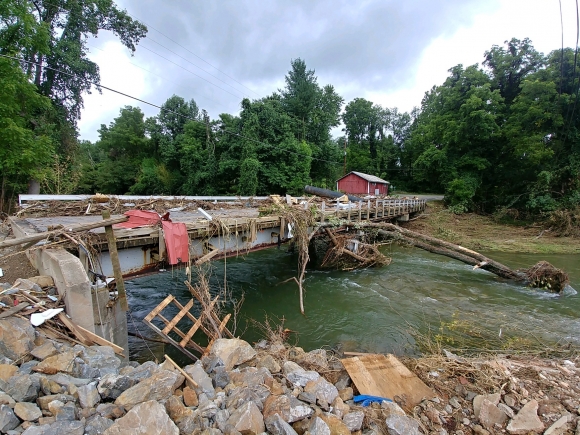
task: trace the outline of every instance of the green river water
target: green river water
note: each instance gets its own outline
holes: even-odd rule
[[[308,271],[305,285],[305,316],[300,315],[297,284],[293,282],[279,284],[296,274],[296,257],[287,253],[284,246],[279,250],[274,248],[252,253],[242,257],[212,262],[211,270],[212,292],[219,292],[227,278],[227,288],[234,300],[244,299],[237,321],[237,334],[250,342],[260,340],[260,333],[249,319],[263,322],[266,316],[272,319],[285,319],[284,326],[296,332],[290,339],[308,351],[315,348],[341,346],[343,350],[403,354],[416,354],[417,346],[409,331],[412,326],[423,332],[455,319],[467,320],[488,331],[504,336],[513,331],[530,332],[540,340],[551,343],[566,340],[580,345],[580,297],[574,289],[580,289],[580,254],[564,255],[488,253],[490,257],[513,268],[528,267],[540,260],[546,260],[570,273],[571,285],[561,296],[523,287],[454,260],[412,248],[388,247],[383,251],[394,259],[390,266],[351,272]],[[129,329],[150,337],[158,337],[141,320],[170,293],[184,304],[191,297],[183,282],[186,278],[184,269],[176,269],[153,275],[137,278],[127,282],[130,310]],[[131,358],[139,360],[162,358],[164,351],[185,364],[188,359],[171,346],[130,337]],[[179,323],[186,332],[190,325],[183,321]],[[168,317],[177,312],[168,310]]]

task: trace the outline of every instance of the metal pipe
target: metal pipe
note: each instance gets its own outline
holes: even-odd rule
[[[312,186],[305,186],[304,191],[309,194],[316,195],[321,197],[334,198],[339,198],[345,195],[344,193],[316,187]],[[347,195],[349,200],[353,202],[362,201],[362,199],[358,197],[350,195]]]

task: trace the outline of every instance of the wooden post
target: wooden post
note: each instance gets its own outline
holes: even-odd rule
[[[362,201],[359,201],[358,204],[359,204],[358,217],[358,218],[359,223],[362,219]]]
[[[351,204],[349,200],[348,206],[347,217],[347,221],[350,222],[351,218]]]
[[[367,202],[367,212],[366,219],[367,221],[370,220],[371,203],[371,202],[369,199]]]
[[[325,218],[325,201],[323,201],[321,205],[321,220],[320,218],[321,223],[323,223]]]
[[[280,232],[279,232],[281,240],[282,239],[284,239],[285,235],[285,219],[284,217],[280,217]]]
[[[375,210],[375,219],[379,217],[378,214],[378,207],[379,201],[380,200],[376,199]]]
[[[159,227],[159,242],[158,240],[159,248],[159,257],[160,261],[166,259],[166,247],[164,237],[163,229]]]
[[[128,306],[122,273],[118,255],[116,241],[113,229],[111,225],[107,225],[105,229],[108,245],[110,255],[119,298],[122,310],[124,311],[128,311]],[[102,215],[103,219],[110,219],[110,212],[107,210],[103,210]]]
[[[385,211],[385,200],[383,200],[382,203],[382,213],[381,217],[383,217],[384,219]]]

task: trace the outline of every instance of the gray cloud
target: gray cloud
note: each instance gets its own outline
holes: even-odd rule
[[[174,93],[187,98],[193,98],[214,117],[223,112],[238,112],[241,98],[245,95],[254,98],[267,95],[283,85],[284,76],[289,69],[291,59],[300,57],[305,60],[309,68],[315,69],[321,84],[331,83],[347,101],[370,90],[393,91],[407,84],[424,48],[435,38],[452,34],[461,26],[468,27],[476,14],[494,9],[498,1],[486,2],[475,0],[417,0],[413,1],[373,0],[354,2],[331,0],[300,0],[296,1],[278,0],[230,0],[205,2],[186,0],[117,0],[118,5],[151,26],[148,36],[138,48],[134,62],[171,80],[154,85],[158,78],[151,78],[152,86],[144,97],[161,103]],[[155,28],[257,93],[251,92],[164,37]],[[235,90],[167,51],[152,41],[160,43],[233,86]],[[214,83],[222,90],[147,51],[143,47],[153,50]],[[85,116],[93,116],[88,107]],[[111,40],[107,37],[98,41]]]

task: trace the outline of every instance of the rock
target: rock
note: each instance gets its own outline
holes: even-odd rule
[[[256,367],[259,368],[266,368],[268,369],[270,373],[278,373],[282,370],[280,366],[273,356],[272,356],[268,354],[263,357],[259,359],[257,364]]]
[[[227,370],[231,370],[236,366],[250,360],[256,356],[256,352],[249,343],[243,340],[235,338],[233,339],[222,339],[215,340],[210,352],[210,356],[216,356],[222,360]]]
[[[8,405],[12,408],[14,407],[15,403],[16,403],[14,399],[7,394],[3,392],[0,391],[0,405],[4,405],[2,404]]]
[[[151,377],[140,382],[136,385],[126,390],[115,400],[115,404],[122,406],[126,409],[129,410],[136,405],[143,402],[159,400],[165,400],[172,396],[174,391],[183,383],[184,377],[180,374],[164,370],[160,370]]]
[[[23,374],[10,377],[3,390],[17,402],[27,402],[35,400],[38,396],[38,393],[40,389],[40,382],[37,375],[29,375]]]
[[[320,376],[317,372],[313,371],[307,371],[305,370],[297,364],[291,361],[286,361],[283,365],[283,372],[286,377],[289,381],[295,385],[303,387],[310,381],[314,381],[320,378]]]
[[[405,416],[396,415],[392,415],[385,420],[389,435],[420,435],[419,428],[419,423],[415,420]]]
[[[431,422],[432,423],[436,425],[441,425],[442,423],[441,419],[440,418],[440,414],[438,410],[434,408],[429,408],[424,411],[424,414]]]
[[[243,435],[255,435],[260,434],[265,431],[265,427],[262,414],[254,402],[248,402],[240,407],[235,411],[233,412],[228,420],[228,424],[230,424]]]
[[[5,433],[9,430],[15,429],[16,427],[20,425],[20,421],[11,408],[7,405],[0,405],[0,432]]]
[[[25,402],[20,402],[15,405],[14,409],[14,413],[21,419],[25,421],[34,421],[38,419],[42,416],[42,412],[36,404]]]
[[[73,373],[74,367],[73,363],[78,354],[78,351],[69,351],[48,357],[41,362],[36,366],[36,371],[50,375],[58,372]]]
[[[530,432],[540,432],[544,429],[544,425],[538,417],[537,413],[538,407],[538,402],[535,400],[531,400],[525,404],[515,417],[510,421],[506,429],[511,435],[524,435]]]
[[[215,396],[215,390],[211,379],[205,371],[200,361],[198,361],[193,365],[189,365],[183,368],[186,373],[197,383],[198,387],[193,386],[188,384],[189,387],[194,389],[198,396],[202,393],[205,393],[209,399],[213,399]]]
[[[40,286],[33,281],[31,280],[22,278],[18,278],[14,283],[13,287],[22,290],[32,290],[36,292],[42,292],[42,290]]]
[[[194,406],[198,406],[199,402],[198,401],[198,397],[196,393],[193,389],[188,386],[186,386],[183,390],[183,398],[185,405],[189,407]]]
[[[346,425],[344,424],[342,420],[335,416],[330,414],[326,414],[319,417],[327,424],[331,435],[350,435],[350,431]]]
[[[126,375],[114,374],[106,374],[97,385],[97,390],[101,398],[105,400],[108,399],[117,399],[123,392],[137,384],[140,381]]]
[[[85,426],[84,422],[78,421],[56,421],[50,425],[47,431],[42,434],[44,435],[83,435]]]
[[[456,409],[460,409],[461,408],[461,404],[460,404],[458,399],[459,398],[453,397],[449,400],[449,403],[452,407]]]
[[[350,375],[349,377],[348,373],[344,372],[344,373],[340,375],[339,379],[335,384],[335,385],[339,391],[346,388],[350,386],[351,382]]]
[[[62,403],[62,402],[57,400],[49,403],[48,407],[49,411],[53,414],[57,421],[66,420],[76,420],[78,416],[77,415],[77,410],[73,402]]]
[[[100,375],[104,375],[103,369],[108,373],[114,372],[117,373],[122,361],[116,356],[113,350],[110,346],[92,346],[83,348],[81,356],[82,360],[88,365],[93,368],[99,369]]]
[[[180,399],[176,396],[171,396],[165,403],[165,407],[167,412],[169,416],[173,421],[177,421],[184,417],[188,416],[193,414],[193,410],[186,407]]]
[[[55,285],[54,280],[51,276],[43,275],[38,275],[40,276],[30,277],[28,279],[31,283],[36,284],[41,288],[54,287]]]
[[[336,415],[338,417],[342,419],[346,414],[350,412],[350,406],[344,403],[342,399],[338,396],[337,396],[332,403],[332,413]]]
[[[566,432],[567,424],[573,420],[572,414],[567,413],[564,415],[550,426],[544,433],[543,435],[560,435]]]
[[[483,400],[487,400],[493,404],[493,405],[497,405],[499,402],[501,398],[501,394],[497,393],[492,394],[484,395],[479,395],[475,396],[473,400],[473,404],[474,414],[476,418],[479,418],[479,415],[481,407]]]
[[[382,407],[384,417],[387,418],[391,416],[406,416],[405,412],[397,403],[388,401],[382,401],[381,404],[381,409]]]
[[[329,427],[326,422],[319,417],[317,416],[312,419],[308,429],[311,435],[331,435],[331,432]]]
[[[97,414],[87,419],[86,425],[84,429],[84,435],[101,435],[109,428],[113,425],[113,421]]]
[[[36,359],[42,361],[47,358],[56,355],[58,352],[52,341],[47,341],[40,346],[36,347],[31,351],[31,355]]]
[[[353,398],[353,390],[351,387],[347,387],[337,391],[340,397],[343,401],[352,400]]]
[[[312,404],[316,404],[316,400],[317,400],[316,396],[312,393],[306,392],[302,392],[298,395],[298,399],[304,402],[306,402]]]
[[[237,387],[236,389],[232,390],[226,402],[227,407],[232,411],[243,405],[245,402],[253,401],[261,409],[263,409],[263,403],[270,394],[269,389],[262,385],[251,387]]]
[[[479,435],[490,435],[490,432],[482,427],[481,425],[474,425],[473,430],[474,434]]]
[[[517,406],[518,402],[517,398],[512,394],[508,394],[504,396],[504,401],[506,405],[512,408],[514,408]]]
[[[103,417],[109,419],[116,419],[123,416],[126,413],[123,407],[110,403],[102,404],[102,403],[97,406],[96,411]]]
[[[36,426],[32,426],[28,428],[23,432],[22,431],[22,435],[45,435],[49,428],[48,424],[44,425]]]
[[[479,421],[485,428],[489,429],[493,429],[496,423],[501,426],[506,422],[508,417],[505,413],[494,404],[485,398],[480,405]]]
[[[8,317],[10,318],[0,319],[0,354],[14,360],[31,351],[34,347],[34,341],[35,337],[34,328],[27,319],[15,317]]]
[[[263,415],[265,419],[275,414],[279,414],[284,421],[291,423],[310,417],[315,412],[312,408],[290,395],[275,396],[271,395],[265,400],[264,404]]]
[[[275,414],[270,416],[265,420],[265,424],[266,428],[270,434],[275,435],[297,435],[296,431],[286,422],[285,422],[279,414]]]
[[[304,391],[315,395],[318,401],[327,403],[329,404],[333,402],[336,397],[338,397],[338,391],[336,387],[325,379],[321,377],[317,379],[309,382],[305,385]]]
[[[263,384],[273,379],[271,375],[267,368],[247,367],[241,370],[237,369],[231,371],[229,376],[232,383],[237,385],[253,386]]]
[[[57,383],[62,386],[67,386],[71,384],[76,386],[80,386],[88,384],[91,382],[91,379],[87,379],[77,378],[64,373],[58,373],[54,375],[48,376],[47,375],[47,379],[51,380]]]
[[[513,418],[515,415],[514,411],[510,407],[503,403],[500,403],[496,406],[500,409],[509,417],[507,418]]]
[[[319,370],[328,368],[328,363],[327,354],[324,349],[316,349],[309,352],[304,355],[303,360],[318,367]]]
[[[4,381],[8,381],[12,376],[18,372],[18,367],[14,365],[8,364],[0,364],[0,379]]]
[[[352,432],[356,431],[361,430],[364,418],[364,413],[361,411],[354,411],[356,412],[351,412],[344,415],[343,420],[348,429]]]
[[[223,388],[228,384],[230,383],[230,378],[229,374],[224,366],[220,366],[215,368],[213,373],[212,374],[212,378],[215,384],[216,389],[217,388]]]
[[[41,410],[49,410],[48,406],[51,402],[56,400],[60,401],[64,403],[75,400],[74,397],[68,395],[62,394],[58,394],[54,395],[50,395],[46,396],[38,397],[36,401]]]
[[[169,435],[179,435],[179,429],[168,416],[164,406],[154,400],[150,400],[145,402],[137,404],[124,416],[116,420],[104,433],[104,435],[156,435],[160,434]],[[163,370],[162,372],[174,374]]]
[[[96,386],[92,383],[87,385],[78,387],[78,397],[79,403],[82,408],[91,408],[95,406],[99,403],[101,399]]]

